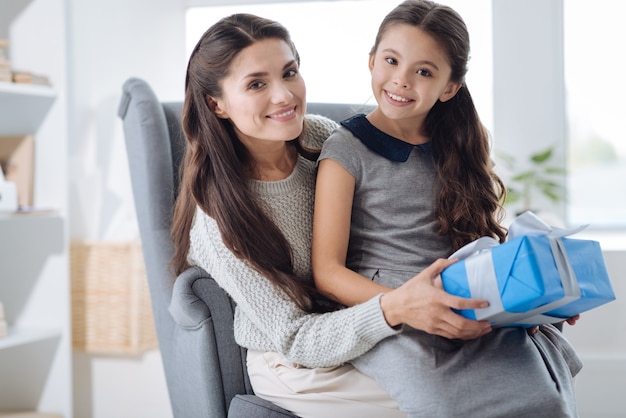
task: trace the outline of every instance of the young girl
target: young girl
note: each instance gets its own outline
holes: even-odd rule
[[[469,53],[469,34],[460,16],[448,7],[428,1],[407,0],[390,12],[382,22],[369,58],[373,92],[378,104],[374,112],[349,118],[325,143],[320,157],[315,206],[313,242],[313,269],[316,287],[335,300],[351,307],[404,284],[438,257],[446,257],[461,246],[481,236],[492,236],[503,242],[506,235],[497,218],[505,187],[492,169],[487,132],[480,121],[464,80]],[[409,417],[549,417],[576,416],[572,379],[582,366],[573,349],[553,326],[542,327],[532,337],[523,328],[507,328],[459,338],[459,323],[446,302],[434,291],[442,286],[435,280],[422,283],[422,309],[416,309],[415,320],[399,335],[382,341],[372,350],[351,362],[356,368],[378,380]],[[380,299],[389,325],[396,326],[404,322],[395,317],[393,307],[400,300],[390,295]]]

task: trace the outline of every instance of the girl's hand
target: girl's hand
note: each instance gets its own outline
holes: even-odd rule
[[[442,270],[457,260],[451,260],[439,259],[419,274],[408,281],[400,287],[390,291],[381,297],[381,305],[386,320],[392,327],[403,323],[432,334],[448,338],[469,339],[477,338],[491,331],[488,321],[476,321],[468,319],[452,311],[452,309],[470,309],[485,308],[489,304],[485,301],[458,297],[446,293],[441,286],[439,275]]]

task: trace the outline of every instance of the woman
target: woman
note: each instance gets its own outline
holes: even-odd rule
[[[385,316],[389,313],[380,306],[393,300],[394,316],[411,325],[423,310],[415,289],[431,282],[451,262],[439,260],[402,288],[374,297],[352,308],[327,312],[334,307],[315,290],[310,269],[313,201],[315,188],[315,161],[322,143],[337,126],[329,119],[306,114],[305,86],[299,72],[299,56],[285,28],[273,21],[246,14],[225,17],[206,31],[194,49],[188,64],[183,122],[187,143],[181,183],[173,220],[172,237],[176,247],[172,265],[178,274],[190,265],[202,266],[226,290],[236,303],[235,336],[237,343],[248,349],[248,373],[255,393],[300,416],[389,417],[404,416],[387,394],[372,380],[345,363],[371,349],[376,343],[400,331],[388,325]],[[474,309],[483,306],[485,302],[454,297],[433,287],[434,298],[448,309],[436,321],[446,321],[455,338],[473,338],[490,330],[488,324],[468,320],[452,312],[448,307]]]

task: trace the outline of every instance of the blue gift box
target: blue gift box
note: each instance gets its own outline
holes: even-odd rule
[[[555,238],[544,235],[518,237],[499,245],[484,249],[446,268],[441,274],[443,286],[448,293],[469,298],[487,299],[490,303],[490,308],[471,310],[460,310],[460,314],[471,319],[488,319],[496,326],[514,325],[525,326],[557,322],[609,302],[615,298],[599,243],[594,241],[565,238]]]

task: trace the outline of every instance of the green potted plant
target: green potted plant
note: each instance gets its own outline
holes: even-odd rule
[[[514,156],[502,153],[499,156],[504,165],[511,173],[507,186],[507,196],[505,201],[505,205],[512,205],[521,201],[521,208],[520,213],[530,210],[535,210],[533,198],[537,195],[542,195],[551,201],[557,203],[565,199],[565,188],[558,178],[566,174],[566,170],[560,167],[551,164],[551,160],[554,154],[554,147],[551,147],[532,154],[528,158],[528,163],[521,169],[518,168],[519,161]]]

